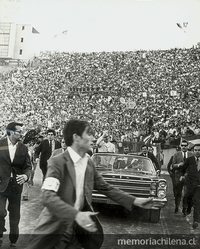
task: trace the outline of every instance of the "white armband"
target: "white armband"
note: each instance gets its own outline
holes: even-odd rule
[[[41,189],[46,190],[51,190],[55,192],[57,192],[59,188],[60,184],[60,182],[57,178],[51,177],[47,177],[44,181],[44,182]]]

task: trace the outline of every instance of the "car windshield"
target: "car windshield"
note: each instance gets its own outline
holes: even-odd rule
[[[94,162],[95,166],[98,171],[108,171],[121,172],[134,174],[136,173],[147,174],[156,175],[156,171],[155,168],[150,159],[146,158],[136,155],[115,154],[97,153],[92,156],[92,161]]]

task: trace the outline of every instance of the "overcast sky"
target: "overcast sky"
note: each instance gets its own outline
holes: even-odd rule
[[[111,51],[143,49],[167,49],[177,47],[190,47],[200,41],[200,0],[21,0],[20,9],[15,19],[21,23],[31,23],[40,33],[40,42],[35,42],[39,49],[57,49],[61,48],[68,51]],[[188,22],[185,32],[178,27],[176,23],[181,23]],[[67,30],[67,35],[61,35],[63,30]],[[57,38],[53,37],[57,34]]]

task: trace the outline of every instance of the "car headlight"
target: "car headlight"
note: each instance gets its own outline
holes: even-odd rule
[[[159,181],[158,187],[161,188],[166,188],[167,185],[165,181]]]
[[[158,195],[157,193],[158,198],[161,198],[162,199],[166,197],[166,191],[162,189],[158,190]]]

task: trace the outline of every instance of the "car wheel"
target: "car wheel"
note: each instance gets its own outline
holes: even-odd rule
[[[155,211],[155,209],[151,209],[150,212],[150,216],[149,220],[151,223],[155,223],[159,222],[160,218],[160,209],[156,209]]]

